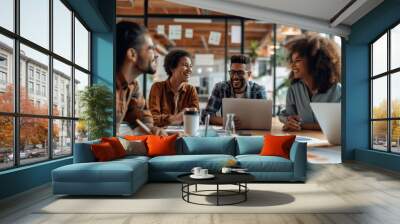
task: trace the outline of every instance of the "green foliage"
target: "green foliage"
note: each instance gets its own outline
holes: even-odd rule
[[[256,40],[252,40],[251,39],[249,48],[250,50],[249,56],[250,58],[252,63],[255,63],[256,59],[257,59],[258,55],[257,51],[260,45],[258,41]]]
[[[276,64],[278,66],[287,66],[287,53],[285,49],[286,48],[280,47],[275,50]]]
[[[95,84],[90,87],[86,87],[80,94],[80,105],[79,105],[82,109],[82,114],[81,118],[87,126],[89,133],[89,140],[97,139],[101,137],[110,136],[109,132],[107,131],[112,125],[112,115],[113,99],[113,95],[111,91],[105,85],[99,84]]]

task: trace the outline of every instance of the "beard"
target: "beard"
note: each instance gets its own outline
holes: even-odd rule
[[[143,58],[139,57],[138,63],[137,64],[137,68],[145,74],[155,74],[156,72],[156,67],[155,69],[152,65],[152,63],[158,59],[154,58],[150,60],[149,59],[147,63]]]
[[[235,79],[235,80],[231,80],[232,84],[232,86],[235,92],[239,92],[244,89],[245,85],[246,85],[246,81],[243,79]],[[236,85],[233,84],[234,81],[236,82],[240,82]]]

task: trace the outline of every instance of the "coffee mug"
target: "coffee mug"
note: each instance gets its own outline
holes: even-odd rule
[[[202,167],[196,167],[192,168],[191,172],[195,175],[199,176],[200,175],[201,175],[200,171],[202,170]]]
[[[231,168],[227,167],[222,167],[222,168],[221,172],[224,173],[229,173],[233,170]]]
[[[200,172],[200,176],[207,176],[208,174],[208,169],[201,169]]]

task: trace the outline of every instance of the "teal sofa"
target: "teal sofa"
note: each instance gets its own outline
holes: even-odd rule
[[[306,178],[306,168],[307,164],[306,157],[306,143],[295,142],[292,146],[289,159],[273,156],[259,156],[263,143],[263,136],[242,136],[238,137],[186,137],[178,139],[176,143],[177,155],[152,157],[140,156],[128,156],[121,159],[105,162],[96,162],[89,145],[99,142],[95,141],[75,144],[74,163],[52,170],[52,185],[54,194],[81,195],[132,195],[142,186],[148,182],[176,181],[176,177],[181,174],[190,172],[193,167],[199,166],[208,169],[212,172],[219,172],[228,160],[236,160],[241,168],[247,168],[249,172],[255,176],[257,182],[304,182]]]

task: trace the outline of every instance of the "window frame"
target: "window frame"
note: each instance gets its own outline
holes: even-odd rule
[[[369,50],[369,79],[368,77],[369,83],[369,149],[375,151],[384,152],[394,154],[400,154],[400,152],[393,152],[392,149],[392,125],[391,125],[393,121],[400,121],[400,117],[392,117],[391,104],[392,100],[391,95],[391,82],[392,76],[399,72],[400,72],[400,67],[391,69],[391,50],[392,52],[391,43],[391,32],[393,28],[400,25],[400,20],[399,20],[387,28],[380,34],[375,38],[368,44]],[[373,81],[382,77],[386,77],[387,93],[387,103],[386,108],[387,112],[385,118],[373,118]],[[373,73],[373,44],[377,42],[382,36],[387,35],[387,64],[386,71],[375,75]],[[377,121],[387,121],[387,127],[386,136],[387,134],[386,143],[386,151],[381,150],[374,148],[373,123]]]
[[[91,41],[92,35],[92,31],[84,21],[72,8],[65,0],[59,0],[67,9],[71,11],[71,15],[70,22],[72,27],[71,34],[71,59],[67,59],[53,51],[53,31],[54,33],[53,24],[54,19],[53,16],[53,0],[47,0],[49,3],[49,45],[48,49],[27,39],[20,35],[20,0],[13,0],[14,19],[13,32],[0,26],[0,35],[12,39],[13,45],[12,59],[13,63],[11,69],[14,81],[14,87],[13,112],[4,112],[0,111],[0,116],[5,117],[11,117],[13,120],[13,165],[9,167],[0,168],[0,172],[40,163],[52,160],[56,160],[73,156],[75,139],[75,124],[80,118],[75,116],[75,110],[73,106],[71,109],[71,115],[61,116],[53,115],[53,58],[71,67],[71,101],[71,105],[74,105],[76,92],[74,87],[75,77],[75,69],[87,74],[89,78],[88,86],[92,85],[91,51],[92,47]],[[48,110],[47,115],[21,113],[20,108],[20,92],[21,88],[20,71],[21,60],[20,53],[20,47],[22,44],[39,52],[48,56],[48,67],[45,88],[45,94],[47,98]],[[47,119],[48,127],[47,142],[47,146],[46,150],[48,154],[42,160],[35,162],[21,163],[20,152],[20,118],[42,118]],[[53,140],[53,124],[58,120],[70,121],[72,131],[70,134],[71,153],[67,155],[57,156],[53,155],[54,151]],[[79,21],[88,32],[88,70],[75,63],[75,26],[74,24],[75,18]],[[26,73],[27,91],[29,91],[28,82],[32,81],[34,88],[34,96],[36,91],[35,85],[40,84],[40,93],[38,97],[43,97],[42,90],[42,73],[45,70],[39,69],[39,81],[36,76],[37,68],[27,63]],[[30,72],[33,67],[33,79],[31,79]]]

